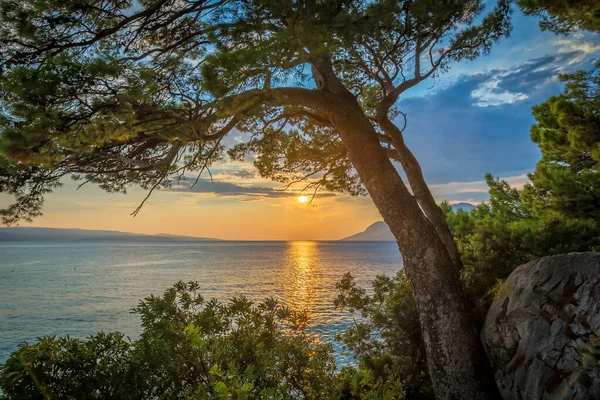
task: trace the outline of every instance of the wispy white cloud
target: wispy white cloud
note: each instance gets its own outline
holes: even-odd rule
[[[512,92],[507,90],[503,90],[498,87],[501,82],[501,78],[508,75],[508,71],[507,73],[497,75],[488,81],[483,83],[480,87],[473,91],[471,95],[475,101],[474,105],[481,107],[496,106],[504,104],[512,104],[518,101],[527,99],[528,95],[521,92]]]
[[[239,197],[247,202],[250,197],[263,198],[285,198],[298,196],[299,192],[291,190],[278,190],[271,187],[237,184],[232,182],[212,181],[205,179],[200,179],[194,184],[189,180],[176,183],[172,185],[169,191],[173,192],[194,193],[206,194],[227,197]],[[334,193],[321,192],[316,195],[318,197],[336,197]]]
[[[485,180],[467,182],[451,182],[447,183],[430,185],[434,197],[439,201],[447,200],[451,203],[465,202],[474,203],[480,203],[488,199],[488,187]],[[527,174],[500,178],[509,183],[513,188],[522,189],[525,184],[530,182]]]
[[[272,182],[271,181],[260,177],[257,170],[251,162],[245,162],[229,160],[224,160],[224,161],[215,166],[212,170],[212,174],[214,179],[225,182],[232,182],[248,184],[260,184],[269,186]]]
[[[511,104],[528,99],[547,85],[557,83],[559,73],[567,71],[567,66],[574,60],[578,60],[583,53],[579,50],[573,50],[568,52],[536,58],[508,68],[496,68],[485,74],[479,74],[479,79],[486,78],[470,93],[474,106],[481,107],[499,106],[505,104]]]
[[[600,43],[589,40],[581,40],[581,41],[569,39],[558,39],[554,42],[557,46],[561,46],[558,50],[559,53],[571,52],[572,51],[577,51],[581,52],[585,54],[592,54],[600,52]]]
[[[551,46],[555,48],[558,53],[573,53],[574,56],[567,61],[567,65],[572,65],[581,63],[591,56],[596,55],[600,52],[600,41],[595,34],[593,35],[578,32],[566,37],[560,37],[551,41]]]

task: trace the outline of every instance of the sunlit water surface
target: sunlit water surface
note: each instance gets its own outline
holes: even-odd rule
[[[335,310],[333,303],[336,296],[335,285],[346,271],[353,272],[362,286],[368,286],[376,275],[394,275],[401,267],[401,258],[394,242],[318,242],[296,241],[292,242],[214,242],[142,244],[96,243],[0,243],[0,363],[4,362],[20,341],[33,342],[37,336],[68,335],[82,338],[98,331],[120,331],[134,339],[141,331],[139,318],[129,311],[143,298],[151,294],[159,295],[178,280],[201,282],[203,297],[225,301],[233,295],[243,295],[258,301],[272,296],[295,310],[303,310],[308,313],[313,331],[323,339],[331,342],[340,356],[340,344],[335,342],[335,335],[352,323],[353,315]]]

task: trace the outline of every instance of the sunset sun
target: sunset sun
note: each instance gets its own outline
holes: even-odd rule
[[[298,201],[298,202],[302,203],[306,203],[309,199],[308,196],[302,195],[297,197]]]

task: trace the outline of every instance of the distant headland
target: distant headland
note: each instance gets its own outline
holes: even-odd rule
[[[342,241],[396,241],[387,224],[382,221],[378,221],[367,227],[364,231],[342,239]],[[452,205],[452,209],[456,211],[460,209],[465,211],[469,211],[476,207],[472,204],[463,202]]]

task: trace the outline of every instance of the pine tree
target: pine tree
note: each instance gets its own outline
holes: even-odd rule
[[[534,172],[529,176],[533,184],[525,186],[523,197],[528,206],[538,214],[552,212],[570,218],[600,220],[600,214],[600,143],[600,62],[591,70],[560,76],[566,83],[565,91],[561,95],[552,97],[545,102],[534,107],[533,114],[537,122],[531,129],[532,140],[539,145],[543,157],[538,163]]]
[[[40,215],[45,194],[56,188],[65,175],[96,184],[108,192],[122,191],[134,183],[151,191],[194,173],[201,173],[223,155],[222,138],[235,128],[250,135],[249,141],[229,151],[235,158],[254,152],[261,175],[289,183],[305,180],[309,189],[323,189],[369,194],[397,240],[407,274],[414,289],[434,390],[439,398],[484,399],[499,397],[459,281],[460,257],[443,215],[430,193],[417,161],[404,142],[402,128],[394,122],[403,114],[395,105],[404,92],[450,67],[451,63],[487,54],[495,42],[509,33],[509,6],[502,0],[485,15],[484,1],[476,0],[362,0],[212,0],[102,0],[2,0],[0,7],[0,89],[3,93],[1,129],[0,191],[15,195],[17,202],[3,212],[7,224]],[[398,161],[409,179],[406,184],[391,161]]]

